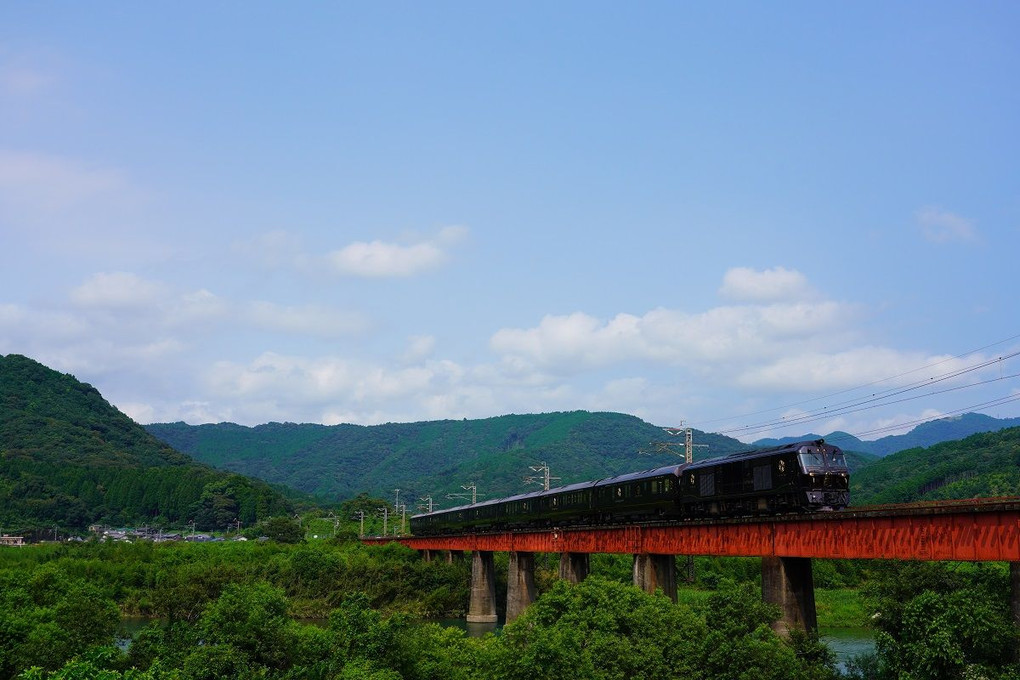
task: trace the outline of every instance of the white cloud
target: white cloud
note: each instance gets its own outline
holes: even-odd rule
[[[93,199],[123,194],[127,188],[127,182],[119,172],[106,168],[92,166],[70,159],[46,154],[0,150],[0,207],[30,209],[50,214],[60,209],[65,209]]]
[[[762,271],[737,266],[726,272],[719,293],[723,298],[739,302],[771,302],[808,300],[816,297],[805,276],[798,271],[777,267]]]
[[[674,310],[655,309],[640,317],[623,313],[605,322],[583,313],[544,317],[538,326],[530,329],[502,329],[491,336],[490,345],[494,351],[523,359],[546,370],[571,372],[626,363],[637,360],[691,366],[712,362],[724,366],[731,362],[753,361],[814,347],[828,347],[845,335],[856,311],[851,305],[823,302],[722,307],[693,315]]]
[[[389,410],[402,401],[410,399],[416,403],[447,391],[462,375],[461,368],[450,362],[428,362],[423,365],[393,368],[367,361],[335,357],[308,358],[265,352],[247,365],[230,362],[217,362],[207,376],[207,384],[214,395],[242,403],[273,401],[285,412],[306,412],[331,413],[330,419],[341,413],[360,413],[352,422],[364,422],[366,413]]]
[[[332,272],[344,275],[374,278],[393,277],[409,277],[437,269],[450,260],[449,248],[461,242],[467,236],[467,229],[463,227],[446,227],[439,232],[436,238],[407,244],[394,243],[377,240],[369,242],[355,242],[327,254],[325,258]]]
[[[431,356],[435,350],[436,340],[434,336],[427,335],[408,337],[407,348],[402,357],[402,361],[406,363],[414,363],[425,359]]]
[[[409,236],[399,241],[386,241],[379,239],[368,241],[356,241],[322,255],[307,253],[298,235],[282,230],[268,232],[251,239],[234,242],[234,251],[264,267],[275,269],[293,268],[306,273],[316,273],[367,278],[407,278],[438,269],[451,260],[450,250],[468,238],[469,230],[461,225],[441,228],[433,237]]]
[[[447,254],[434,243],[420,243],[407,246],[379,241],[368,242],[356,242],[328,254],[327,259],[335,272],[347,275],[367,277],[406,277],[437,268],[446,262]]]
[[[977,231],[973,221],[950,212],[934,207],[927,207],[917,212],[916,218],[926,240],[935,243],[966,242],[972,242],[977,240]]]
[[[141,308],[150,307],[164,300],[166,296],[166,287],[161,284],[143,279],[135,274],[126,272],[96,273],[82,284],[71,291],[71,301],[80,306],[102,308]]]
[[[369,327],[369,322],[362,314],[353,312],[343,313],[333,309],[315,305],[307,305],[298,307],[278,305],[264,300],[248,303],[245,314],[248,321],[255,327],[273,331],[312,337],[331,339],[362,333]]]

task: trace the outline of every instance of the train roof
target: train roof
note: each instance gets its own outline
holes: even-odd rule
[[[714,458],[701,460],[689,465],[693,469],[715,465],[725,462],[744,458],[749,459],[786,453],[795,453],[806,447],[837,449],[839,448],[825,443],[824,438],[815,440],[807,440],[783,444],[778,446],[755,449],[730,454]]]
[[[566,492],[589,488],[593,486],[596,482],[590,481],[585,481],[564,486],[551,488],[547,491],[542,489],[516,494],[515,495],[482,501],[473,504],[469,504],[434,510],[432,513],[422,513],[412,516],[412,518],[425,516],[467,509],[483,507],[494,504],[540,497]]]
[[[632,481],[668,475],[678,476],[683,465],[677,465],[675,464],[631,473],[627,473],[620,475],[599,480],[593,483],[594,486],[599,487],[623,482]]]

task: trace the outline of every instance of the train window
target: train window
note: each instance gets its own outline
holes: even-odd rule
[[[799,455],[801,465],[805,472],[815,468],[824,468],[824,460],[821,452],[814,453],[808,452],[802,452]]]
[[[837,450],[832,451],[829,455],[829,460],[831,465],[842,467],[846,467],[846,461],[844,455],[841,450]]]
[[[755,491],[772,489],[771,468],[769,465],[760,465],[753,468],[753,482]]]
[[[715,495],[715,476],[714,472],[703,473],[700,477],[699,495],[704,496],[711,496]]]

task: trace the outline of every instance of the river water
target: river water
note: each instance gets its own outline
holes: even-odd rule
[[[875,649],[874,630],[862,628],[820,628],[819,632],[821,640],[835,653],[837,660],[837,668],[842,672],[846,671],[846,662],[851,659],[862,654],[874,653]]]

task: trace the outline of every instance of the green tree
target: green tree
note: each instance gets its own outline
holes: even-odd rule
[[[964,678],[972,668],[979,675],[995,677],[1002,673],[1014,673],[1018,670],[1011,664],[1016,635],[1008,605],[1008,574],[999,566],[946,565],[941,563],[888,563],[877,566],[875,577],[868,587],[878,613],[877,666],[886,676],[906,680],[926,680]]]
[[[255,532],[260,536],[265,536],[273,540],[283,543],[300,543],[304,538],[304,532],[298,521],[286,516],[277,516],[265,520],[256,525]]]
[[[233,584],[228,585],[218,599],[208,605],[199,622],[199,627],[209,645],[221,644],[240,651],[255,663],[273,668],[283,668],[288,665],[291,639],[291,622],[287,613],[287,600],[282,590],[263,582],[249,585]]]
[[[529,607],[517,620],[506,626],[494,645],[492,665],[494,679],[539,678],[550,680],[589,678],[595,680],[652,679],[699,677],[697,660],[690,652],[696,641],[704,638],[707,632],[703,621],[688,608],[675,605],[666,598],[650,596],[633,587],[592,577],[575,586],[561,581]]]

